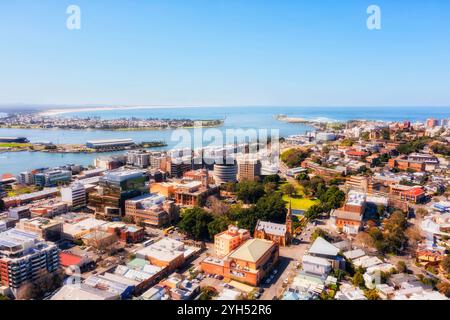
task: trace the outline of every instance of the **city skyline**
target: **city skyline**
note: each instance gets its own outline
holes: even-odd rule
[[[60,106],[355,106],[449,106],[448,77],[450,69],[449,44],[443,40],[450,25],[449,4],[443,0],[426,3],[415,1],[393,3],[379,0],[355,2],[347,1],[338,4],[328,1],[320,5],[310,1],[265,1],[263,5],[255,1],[192,1],[188,2],[138,1],[126,7],[110,1],[43,2],[23,1],[0,4],[0,37],[9,47],[1,53],[0,107],[25,105]],[[81,30],[67,30],[67,8],[73,3],[81,8]],[[367,10],[370,5],[378,5],[381,11],[381,30],[369,30],[366,24],[369,17]]]

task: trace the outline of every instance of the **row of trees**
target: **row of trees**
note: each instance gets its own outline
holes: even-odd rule
[[[189,236],[197,240],[206,240],[213,239],[214,235],[227,229],[228,225],[235,224],[241,228],[248,229],[252,234],[258,220],[268,221],[281,223],[285,222],[286,213],[287,213],[286,205],[280,193],[273,193],[260,197],[255,204],[245,207],[238,205],[227,208],[216,203],[214,207],[220,207],[220,213],[214,210],[208,211],[202,208],[198,207],[186,210],[182,216],[178,226],[181,230]],[[208,200],[209,204],[220,200]]]
[[[449,155],[450,157],[450,146],[446,144],[436,143],[431,146],[431,150],[435,153],[443,155],[448,157]]]
[[[397,147],[397,151],[402,154],[409,154],[414,152],[418,152],[424,148],[430,140],[430,138],[426,137],[421,137],[423,138],[416,139],[400,145]]]
[[[294,168],[300,166],[303,161],[310,155],[310,150],[298,149],[289,149],[281,154],[280,159],[290,168]]]
[[[383,228],[378,227],[375,223],[372,223],[367,232],[361,232],[357,237],[356,241],[366,246],[375,248],[382,254],[399,254],[408,248],[412,250],[415,250],[417,244],[420,239],[420,231],[415,227],[408,227],[406,215],[400,211],[394,211],[389,217],[384,219]]]
[[[223,189],[228,192],[235,193],[238,200],[242,201],[246,204],[254,204],[262,197],[266,194],[270,194],[278,189],[278,185],[280,182],[280,177],[277,175],[269,175],[271,176],[266,176],[262,182],[252,181],[244,181],[237,183],[230,182],[224,185]]]
[[[316,176],[310,178],[306,173],[302,173],[297,176],[297,180],[299,184],[303,187],[305,194],[313,196],[320,200],[320,204],[317,204],[308,209],[305,215],[307,218],[312,219],[316,218],[323,213],[329,213],[331,210],[339,208],[342,206],[345,200],[345,193],[339,189],[336,185],[328,185],[323,178]]]

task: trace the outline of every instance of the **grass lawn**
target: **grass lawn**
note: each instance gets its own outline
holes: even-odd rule
[[[287,202],[287,206],[289,206],[289,202],[291,201],[293,211],[294,210],[306,210],[310,208],[312,206],[319,203],[321,201],[317,200],[314,200],[306,198],[300,198],[296,197],[292,198],[288,196],[284,195],[283,196],[283,200]]]
[[[26,143],[0,143],[0,148],[27,148],[31,146],[32,146],[32,144]]]
[[[316,204],[320,203],[320,201],[316,199],[310,199],[304,196],[304,194],[303,187],[299,185],[294,185],[297,191],[298,196],[290,197],[286,195],[283,195],[283,200],[287,202],[287,207],[289,207],[289,202],[291,201],[293,211],[294,210],[306,210],[310,208],[312,206]],[[281,189],[281,186],[288,183],[288,182],[281,184],[280,187]]]

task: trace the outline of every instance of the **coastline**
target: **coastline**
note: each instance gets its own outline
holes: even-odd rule
[[[153,109],[167,109],[190,108],[201,108],[205,106],[118,106],[116,107],[87,107],[75,108],[77,107],[69,108],[60,108],[44,110],[38,113],[38,115],[45,116],[55,116],[63,114],[79,112],[102,111],[115,111],[130,110]]]
[[[11,129],[34,130],[62,130],[81,131],[85,132],[94,131],[103,131],[118,132],[141,131],[167,131],[181,129],[186,129],[209,128],[217,128],[223,126],[223,123],[216,125],[192,126],[182,126],[178,127],[160,128],[145,127],[139,128],[121,128],[113,129],[115,128],[110,129],[96,128],[79,129],[73,128],[60,128],[56,127],[52,128],[35,127],[21,126],[4,126],[0,125],[0,129]]]

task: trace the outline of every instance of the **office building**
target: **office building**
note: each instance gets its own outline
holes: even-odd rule
[[[129,151],[127,154],[127,164],[136,167],[143,168],[147,168],[150,164],[150,160],[151,154],[145,151],[137,150],[132,150],[134,151]]]
[[[217,185],[219,185],[230,182],[236,182],[237,180],[237,175],[238,169],[236,163],[231,163],[233,164],[214,164],[214,168],[213,172],[214,180]]]
[[[255,181],[259,180],[259,179],[261,175],[261,164],[260,160],[243,158],[243,159],[238,160],[238,180],[241,181]]]
[[[136,197],[148,192],[146,185],[146,179],[142,171],[128,170],[119,170],[106,173],[100,179],[99,184],[94,193],[90,194],[89,199],[89,206],[95,209],[97,217],[101,217],[107,219],[120,219],[125,212],[125,201],[132,198]]]
[[[86,190],[84,185],[80,183],[75,183],[68,187],[63,188],[62,187],[60,191],[61,195],[61,200],[64,202],[68,203],[69,206],[73,209],[78,209],[86,206]]]
[[[50,200],[35,205],[31,205],[30,209],[31,215],[31,217],[38,217],[51,218],[64,214],[68,212],[68,204],[65,202]]]
[[[40,240],[38,234],[15,229],[11,229],[4,232],[0,233],[0,284],[4,286],[9,287],[16,297],[20,298],[24,293],[22,289],[26,289],[25,284],[36,281],[42,277],[59,269],[59,250],[55,244]]]
[[[170,176],[176,178],[181,178],[185,172],[192,170],[192,159],[188,156],[189,157],[177,158],[170,158],[168,163],[167,166],[167,171]]]
[[[209,196],[219,194],[219,187],[215,185],[210,186],[205,182],[191,181],[193,182],[178,184],[174,192],[175,203],[184,206],[190,206],[203,205],[206,200]]]
[[[16,229],[22,230],[28,232],[36,233],[41,238],[47,241],[51,241],[55,242],[60,240],[62,236],[63,226],[62,222],[45,218],[41,218],[37,218],[27,219],[23,219],[19,221],[16,225]]]
[[[17,177],[17,181],[19,184],[26,185],[31,185],[35,183],[34,178],[34,173],[29,171],[24,171],[26,172],[21,172]]]
[[[34,180],[36,185],[42,187],[54,187],[70,183],[72,176],[72,172],[67,170],[62,170],[59,169],[55,170],[51,170],[44,172],[35,174]]]
[[[165,196],[157,194],[148,194],[127,200],[125,201],[125,216],[131,218],[134,223],[140,221],[147,225],[158,227],[164,226],[175,222],[178,218],[178,210],[173,201],[167,200]]]

